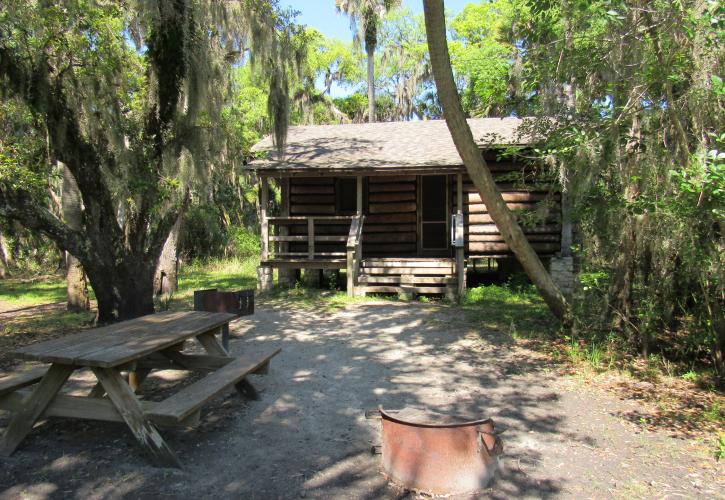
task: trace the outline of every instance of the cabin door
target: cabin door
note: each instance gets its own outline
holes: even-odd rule
[[[448,185],[448,175],[426,175],[419,178],[418,208],[419,230],[419,255],[424,256],[447,256],[450,252],[448,229],[449,214]]]

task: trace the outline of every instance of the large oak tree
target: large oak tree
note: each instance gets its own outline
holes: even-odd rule
[[[4,99],[15,101],[30,112],[28,133],[47,133],[47,149],[52,160],[63,162],[79,188],[83,207],[80,227],[71,227],[48,210],[38,198],[31,182],[19,182],[25,178],[42,179],[41,166],[29,155],[15,154],[19,149],[8,146],[0,163],[0,215],[44,234],[80,261],[96,294],[100,322],[134,317],[153,312],[153,277],[159,256],[175,222],[188,205],[195,186],[203,183],[208,168],[224,148],[224,138],[218,132],[219,115],[229,91],[229,75],[233,64],[239,62],[253,39],[256,56],[276,74],[269,80],[278,87],[286,81],[281,75],[286,65],[284,21],[267,1],[163,0],[157,2],[91,3],[76,1],[12,1],[0,6],[0,89]],[[283,99],[271,102],[273,115],[287,122]],[[273,96],[285,95],[285,89],[276,89]]]

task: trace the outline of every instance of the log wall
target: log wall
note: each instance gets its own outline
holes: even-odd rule
[[[418,248],[418,176],[379,176],[366,178],[364,212],[366,216],[363,231],[363,251],[365,256],[416,257]],[[521,166],[511,162],[493,161],[489,158],[489,164],[509,207],[514,211],[536,213],[539,224],[523,228],[537,253],[545,255],[560,251],[561,223],[560,193],[522,189],[512,182],[511,176],[521,171]],[[465,226],[465,247],[467,256],[502,256],[510,254],[510,250],[503,240],[468,176],[463,174],[463,202]],[[322,216],[336,215],[336,181],[331,177],[301,178],[292,177],[290,181],[290,216]],[[347,235],[349,224],[340,225],[316,225],[315,232],[319,235]],[[346,250],[343,243],[319,242],[314,246],[321,252],[338,252]],[[455,213],[457,204],[455,175],[451,175],[449,182],[450,189],[451,213]],[[290,226],[290,235],[303,235],[307,233],[306,225]],[[305,244],[290,243],[290,251],[306,251]]]
[[[530,219],[537,220],[537,225],[523,225],[524,232],[535,250],[542,255],[554,254],[560,250],[561,232],[561,216],[560,193],[523,189],[505,178],[498,183],[508,207],[520,215],[527,211]],[[463,175],[463,209],[465,225],[465,244],[466,256],[499,256],[510,255],[511,251],[499,232],[468,175]],[[508,173],[520,169],[513,164],[501,162],[489,162],[495,179],[500,179]],[[453,214],[456,210],[457,196],[454,182],[451,197],[452,201],[451,210]]]

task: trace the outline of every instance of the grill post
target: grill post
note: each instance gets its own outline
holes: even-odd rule
[[[194,310],[208,312],[223,312],[235,314],[239,317],[254,314],[254,289],[229,292],[221,292],[216,289],[206,289],[194,291]],[[229,351],[229,327],[226,323],[222,329],[222,344],[225,350]]]

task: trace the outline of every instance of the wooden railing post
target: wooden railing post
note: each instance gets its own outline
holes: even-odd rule
[[[314,222],[314,218],[310,217],[308,220],[308,257],[310,260],[314,259],[315,247],[315,239]]]
[[[351,224],[346,247],[347,251],[347,259],[346,263],[347,271],[347,295],[351,297],[355,296],[355,288],[357,284],[357,278],[359,271],[361,258],[362,236],[362,231],[364,216],[360,215],[353,217]]]
[[[269,192],[268,180],[266,177],[262,177],[260,181],[260,210],[261,242],[261,260],[264,261],[269,259],[269,225],[267,216],[268,202],[268,190]]]
[[[455,249],[457,282],[457,298],[460,302],[465,292],[466,284],[465,253],[465,242],[463,246],[457,246]],[[456,208],[458,217],[463,217],[463,203],[462,174],[459,173],[456,180],[457,198]]]

